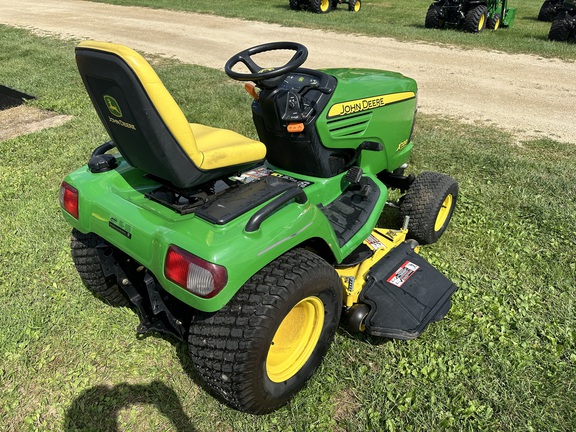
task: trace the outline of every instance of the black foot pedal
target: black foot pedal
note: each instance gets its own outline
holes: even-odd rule
[[[363,174],[363,170],[360,167],[356,166],[352,166],[348,171],[346,175],[346,180],[353,184],[359,184],[361,180]]]
[[[363,184],[360,191],[361,195],[366,199],[372,193],[372,189],[370,185],[368,184]]]

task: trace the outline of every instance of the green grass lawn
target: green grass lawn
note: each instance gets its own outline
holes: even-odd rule
[[[478,48],[515,53],[528,53],[546,57],[556,57],[568,60],[576,60],[576,43],[551,43],[547,39],[551,24],[536,19],[543,0],[511,0],[508,6],[517,8],[517,16],[513,27],[496,31],[484,31],[481,35],[469,34],[456,30],[437,30],[424,28],[424,21],[427,9],[433,0],[363,0],[362,10],[357,13],[349,12],[346,4],[327,14],[318,14],[302,11],[293,11],[289,9],[289,0],[220,0],[200,1],[178,0],[92,0],[111,4],[144,6],[205,13],[238,18],[276,23],[286,26],[324,29],[336,32],[334,44],[341,38],[353,39],[355,34],[395,38],[401,41],[419,41],[443,44],[451,44],[466,48]]]
[[[414,137],[415,147],[411,163],[411,171],[435,170],[447,173],[459,180],[461,196],[453,222],[438,244],[423,248],[422,254],[459,285],[447,318],[430,326],[419,339],[408,342],[381,340],[339,332],[320,370],[291,404],[270,415],[257,417],[234,411],[212,397],[192,370],[184,345],[156,336],[136,338],[135,329],[139,319],[130,309],[109,307],[89,294],[76,273],[69,254],[70,228],[59,214],[58,189],[65,174],[86,162],[93,148],[107,139],[76,73],[73,55],[74,42],[35,37],[24,31],[0,26],[0,83],[37,96],[36,106],[75,116],[68,124],[0,143],[0,431],[96,431],[105,430],[144,431],[383,431],[463,430],[472,431],[570,431],[576,429],[576,266],[574,262],[576,239],[576,146],[546,140],[518,142],[511,136],[496,129],[467,126],[434,117],[420,116]],[[222,72],[160,59],[154,65],[191,120],[232,129],[255,137],[249,110],[250,102],[241,85],[228,80]],[[190,85],[190,76],[211,91],[198,91]],[[211,100],[235,103],[205,103]],[[363,11],[369,16],[370,2]]]

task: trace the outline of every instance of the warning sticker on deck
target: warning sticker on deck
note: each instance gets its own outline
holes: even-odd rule
[[[372,234],[364,241],[374,250],[378,250],[385,246],[380,242],[380,240],[373,235]]]
[[[390,283],[395,286],[400,287],[421,267],[409,261],[406,261],[403,265],[394,272],[386,281]]]

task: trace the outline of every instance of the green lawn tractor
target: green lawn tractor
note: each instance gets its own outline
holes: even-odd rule
[[[542,5],[539,12],[537,19],[541,21],[552,21],[556,15],[560,8],[563,0],[546,0]]]
[[[288,402],[317,369],[328,350],[340,323],[352,332],[364,332],[375,337],[407,339],[417,338],[429,323],[440,320],[449,310],[456,286],[418,254],[420,245],[436,242],[444,232],[452,216],[458,194],[457,182],[445,174],[427,171],[417,175],[404,173],[413,147],[411,138],[416,110],[417,88],[415,81],[398,73],[365,69],[310,70],[301,67],[308,55],[305,46],[290,42],[274,42],[250,48],[232,57],[224,67],[230,77],[243,82],[252,99],[252,115],[260,141],[226,130],[189,122],[149,64],[134,50],[117,44],[87,41],[76,47],[77,65],[88,94],[111,140],[97,147],[86,165],[69,174],[61,185],[60,200],[66,220],[73,226],[71,245],[73,261],[87,289],[111,304],[132,306],[140,317],[137,333],[161,332],[187,343],[192,363],[205,383],[229,405],[249,413],[267,413]],[[289,59],[281,67],[267,68],[257,64],[259,54],[282,49]],[[398,219],[386,228],[376,226],[387,203]],[[390,189],[401,199],[389,203]]]
[[[430,5],[425,18],[425,27],[438,29],[448,27],[462,28],[465,32],[476,33],[481,33],[485,28],[496,30],[501,27],[512,27],[516,13],[516,8],[508,8],[508,0],[436,0]]]
[[[560,6],[553,20],[548,37],[552,41],[561,41],[576,40],[576,0],[564,0]]]
[[[349,12],[358,12],[361,8],[361,0],[289,0],[290,9],[295,10],[308,10],[317,13],[328,13],[332,9],[336,9],[339,4],[347,4]]]

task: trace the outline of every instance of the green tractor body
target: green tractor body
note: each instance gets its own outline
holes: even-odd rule
[[[287,102],[277,93],[285,91],[288,99],[288,89],[276,88],[271,101],[264,102],[265,94],[254,105],[255,119],[261,139],[268,147],[268,161],[256,169],[239,174],[237,182],[241,187],[230,188],[225,196],[232,200],[234,193],[243,198],[265,192],[250,190],[243,184],[258,175],[294,179],[303,186],[308,199],[305,203],[286,206],[281,212],[274,213],[254,231],[247,231],[246,226],[262,205],[241,209],[225,218],[216,215],[213,204],[185,215],[156,199],[153,192],[161,186],[143,171],[128,164],[121,156],[117,158],[118,168],[95,174],[86,166],[70,174],[65,181],[81,190],[79,204],[80,214],[78,219],[64,213],[69,222],[80,231],[99,235],[150,270],[168,292],[195,309],[210,312],[220,309],[252,275],[258,272],[263,266],[297,245],[312,241],[320,242],[333,253],[335,262],[340,262],[368,236],[374,227],[387,200],[388,190],[376,177],[381,172],[392,172],[407,162],[413,145],[409,140],[415,118],[417,85],[413,80],[388,71],[348,70],[310,71],[339,87],[330,98],[315,89],[307,94],[316,93],[324,108],[309,118],[303,132],[295,134],[286,130],[288,124],[302,119],[298,118],[282,119]],[[375,209],[359,231],[341,246],[332,228],[318,206],[328,206],[342,194],[342,188],[347,186],[345,164],[357,151],[360,135],[362,142],[368,141],[382,146],[382,150],[361,150],[358,156],[359,166],[380,192],[380,198],[373,203]],[[226,286],[211,298],[200,297],[166,279],[164,268],[168,248],[172,243],[206,261],[226,268],[228,279]],[[261,114],[260,105],[268,102],[274,105],[267,110],[272,114],[272,130],[267,129]],[[310,85],[299,80],[311,76],[292,74],[289,86],[291,92],[297,86]],[[323,142],[322,153],[305,153],[312,147],[311,142]],[[278,193],[285,191],[282,182],[278,187]],[[227,245],[238,245],[242,252]]]
[[[512,27],[516,14],[516,8],[508,8],[508,0],[436,0],[428,9],[425,21],[425,28],[439,28],[452,27],[461,28],[465,31],[472,33],[481,33],[485,28],[496,30],[501,27]]]
[[[248,88],[253,97],[252,114],[260,142],[226,130],[188,123],[146,60],[127,47],[97,42],[84,42],[76,49],[78,68],[94,105],[112,140],[96,148],[88,164],[69,174],[62,184],[60,196],[64,217],[73,227],[72,256],[83,281],[93,293],[112,303],[132,305],[140,315],[139,333],[163,332],[188,342],[193,363],[207,383],[235,408],[254,413],[268,412],[287,402],[312,374],[327,351],[341,316],[349,331],[365,331],[375,336],[413,339],[431,322],[439,320],[448,310],[455,285],[417,255],[418,243],[433,243],[443,234],[453,213],[458,191],[456,182],[446,175],[428,172],[417,176],[403,174],[413,147],[411,136],[416,112],[417,88],[415,81],[397,73],[363,69],[310,70],[299,67],[307,55],[306,47],[291,43],[274,43],[253,48],[230,60],[246,62],[253,74],[237,74],[228,63],[225,70],[234,79],[255,81],[260,91]],[[252,61],[250,55],[275,49],[297,49],[294,59],[282,68],[261,68]],[[405,193],[399,208],[401,224],[385,229],[376,226],[389,197],[388,189],[398,189]],[[116,147],[120,154],[106,153]]]

